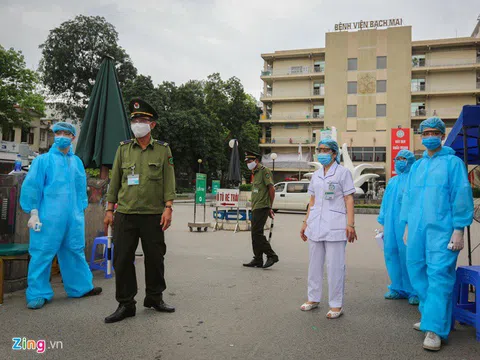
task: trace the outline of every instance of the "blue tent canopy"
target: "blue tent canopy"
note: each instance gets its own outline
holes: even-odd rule
[[[468,156],[466,160],[471,165],[480,165],[480,106],[470,105],[464,105],[459,117],[448,136],[444,145],[450,147],[455,150],[457,156],[458,156],[465,161],[465,150]],[[466,145],[464,135],[467,134],[466,139]]]

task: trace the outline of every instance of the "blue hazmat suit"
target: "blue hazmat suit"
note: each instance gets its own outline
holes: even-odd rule
[[[413,153],[407,150],[401,150],[398,154],[396,158],[403,157],[407,159],[407,166],[403,172],[394,177],[390,179],[383,198],[379,215],[377,220],[384,228],[384,256],[387,270],[391,283],[388,287],[390,291],[396,292],[402,297],[407,298],[416,295],[409,280],[406,262],[406,253],[407,249],[403,240],[403,236],[405,231],[406,222],[400,220],[402,201],[405,187],[410,169],[415,161],[415,157]]]
[[[29,251],[31,258],[28,270],[28,285],[26,293],[27,303],[38,298],[43,298],[50,302],[53,296],[53,291],[49,281],[50,277],[52,261],[57,256],[65,290],[69,297],[80,297],[93,289],[92,274],[86,261],[84,251],[85,246],[84,211],[88,205],[86,175],[82,161],[74,155],[70,146],[69,153],[63,154],[54,143],[48,153],[41,155],[34,159],[21,188],[20,205],[25,212],[30,213],[32,209],[38,209],[39,217],[42,224],[41,231],[37,232],[30,230],[30,240]]]
[[[443,147],[436,153],[431,158],[426,150],[422,158],[415,162],[410,171],[402,205],[402,220],[407,222],[408,228],[407,251],[407,267],[411,283],[419,298],[419,310],[421,314],[421,330],[434,332],[443,339],[447,338],[450,331],[452,312],[452,295],[456,277],[456,263],[459,252],[447,249],[454,229],[462,230],[472,223],[474,210],[472,192],[468,179],[465,165],[450,147]]]

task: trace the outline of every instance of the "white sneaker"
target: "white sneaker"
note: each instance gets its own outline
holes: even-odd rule
[[[418,322],[414,324],[413,327],[415,330],[420,331],[421,322]]]
[[[426,336],[424,341],[423,344],[423,348],[428,350],[435,351],[439,351],[441,348],[441,340],[439,336],[433,332],[428,331],[427,333],[426,331]]]

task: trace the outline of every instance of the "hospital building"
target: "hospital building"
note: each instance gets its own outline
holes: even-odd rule
[[[320,135],[319,130],[336,127],[339,145],[346,144],[354,164],[369,163],[379,167],[375,171],[384,179],[389,179],[391,168],[391,129],[410,128],[409,148],[419,157],[424,151],[418,130],[420,123],[428,117],[436,115],[444,120],[449,131],[458,117],[463,106],[480,104],[480,16],[477,25],[470,37],[412,41],[412,26],[404,26],[402,19],[389,19],[382,21],[365,21],[334,25],[337,31],[325,33],[325,48],[316,48],[280,51],[261,54],[264,64],[261,74],[263,89],[260,99],[263,105],[263,113],[260,120],[262,134],[259,145],[266,165],[272,167],[271,153],[276,153],[275,176],[276,181],[311,171],[307,161],[312,161]],[[299,157],[299,146],[303,157]]]

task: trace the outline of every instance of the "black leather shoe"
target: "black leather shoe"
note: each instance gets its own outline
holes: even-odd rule
[[[113,323],[121,321],[128,317],[132,317],[135,316],[136,312],[136,307],[133,305],[127,306],[123,305],[119,305],[119,306],[115,312],[109,316],[105,318],[105,323]]]
[[[268,268],[275,264],[275,263],[279,261],[278,257],[269,257],[263,266],[264,269]]]
[[[259,261],[254,259],[249,263],[244,263],[243,266],[248,267],[255,267],[262,268],[263,266],[263,261]]]
[[[102,292],[102,288],[100,287],[94,287],[93,289],[82,296],[83,297],[93,296],[98,295]]]
[[[171,306],[167,304],[162,300],[158,302],[156,302],[152,300],[146,298],[144,301],[144,307],[148,308],[152,308],[157,311],[160,312],[166,312],[171,313],[175,312],[175,307]]]

